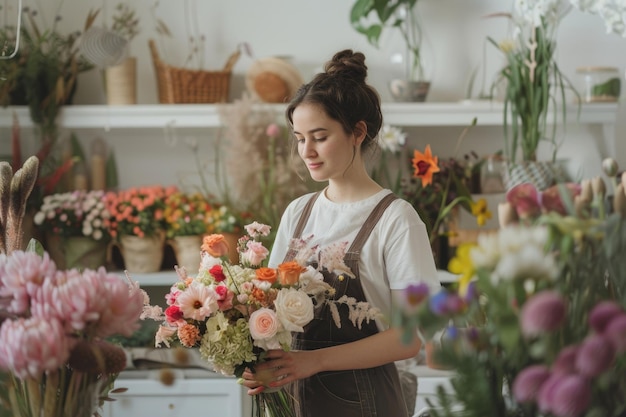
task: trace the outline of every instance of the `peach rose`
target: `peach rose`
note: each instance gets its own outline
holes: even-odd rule
[[[261,308],[251,313],[249,320],[249,327],[251,336],[255,340],[266,340],[275,337],[279,330],[280,323],[275,312],[268,308]]]
[[[268,282],[272,284],[277,281],[277,273],[275,269],[266,267],[263,267],[256,269],[256,278],[261,281]]]
[[[296,284],[299,280],[300,274],[306,271],[306,268],[302,267],[298,262],[294,261],[290,261],[282,263],[278,266],[279,280],[280,284],[285,286],[288,285],[292,285]]]
[[[211,234],[203,237],[203,243],[200,250],[207,252],[211,256],[217,258],[228,255],[229,250],[229,246],[223,235],[219,234]]]

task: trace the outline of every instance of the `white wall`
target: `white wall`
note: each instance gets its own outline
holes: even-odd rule
[[[353,0],[164,0],[154,9],[155,0],[131,0],[141,16],[141,34],[131,43],[132,54],[139,58],[138,100],[140,104],[157,103],[156,82],[147,43],[149,38],[157,38],[153,13],[168,24],[175,36],[173,40],[162,39],[160,52],[164,61],[172,65],[183,65],[189,35],[205,35],[206,69],[220,68],[241,41],[249,43],[256,57],[288,54],[307,80],[335,52],[344,48],[352,48],[366,53],[371,83],[378,89],[384,100],[391,100],[386,85],[391,76],[402,74],[402,69],[390,64],[390,54],[403,50],[399,34],[384,34],[379,49],[374,48],[350,26],[349,15]],[[485,68],[485,77],[488,85],[504,59],[493,46],[486,44],[487,35],[499,40],[507,36],[508,22],[503,18],[485,18],[487,14],[511,10],[512,0],[421,0],[419,5],[428,39],[426,56],[431,62],[432,87],[428,102],[463,100],[469,75],[476,67]],[[575,82],[577,66],[595,65],[619,67],[622,77],[626,66],[626,39],[605,32],[601,18],[572,10],[564,20],[559,32],[558,47],[558,61],[563,72]],[[110,139],[116,148],[127,144],[131,135],[137,142],[131,146],[142,149],[131,154],[119,151],[118,162],[134,164],[123,168],[122,186],[156,179],[174,178],[173,174],[160,169],[151,176],[146,172],[147,159],[166,157],[172,170],[176,170],[176,163],[186,160],[186,149],[173,156],[171,147],[165,146],[162,132],[98,132]],[[118,0],[63,0],[61,25],[69,31],[81,28],[88,10],[104,7],[96,25],[110,24],[110,17]],[[104,104],[101,78],[97,70],[81,75],[76,104]],[[416,146],[437,142],[440,137],[453,141],[461,129],[410,129],[411,145]],[[500,129],[491,128],[474,132],[468,138],[467,147],[485,152],[495,151],[493,143],[501,144]],[[253,58],[243,55],[235,67],[230,98],[239,98],[244,88],[244,75]],[[578,158],[591,152],[583,137],[568,145],[562,156]],[[54,14],[52,7],[60,0],[23,0],[32,7],[44,7],[50,20]],[[618,114],[617,140],[621,143],[626,135],[623,105]],[[626,155],[622,152],[614,157],[626,168]],[[192,18],[185,19],[185,4],[192,10]],[[587,168],[586,175],[597,175],[598,168]],[[154,141],[155,146],[145,146],[144,139]],[[211,136],[211,132],[195,132],[200,136]],[[197,24],[197,32],[185,30]]]

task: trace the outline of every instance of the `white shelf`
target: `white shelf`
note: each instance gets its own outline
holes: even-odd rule
[[[107,105],[72,105],[64,107],[59,117],[59,125],[68,128],[99,128],[110,129],[133,128],[154,128],[161,129],[169,126],[191,128],[216,128],[221,126],[217,104],[180,104],[176,105],[154,104],[150,105],[111,106]],[[503,122],[503,103],[484,101],[467,102],[411,103],[383,103],[383,111],[386,123],[398,126],[468,126],[475,117],[479,126],[501,126]],[[570,105],[567,110],[567,123],[613,124],[616,120],[617,103],[583,104],[578,118],[578,106]],[[5,107],[0,110],[0,127],[11,127],[13,110],[17,115],[21,127],[33,127],[27,107]],[[280,117],[284,111],[286,105],[267,104],[262,105],[275,110]]]

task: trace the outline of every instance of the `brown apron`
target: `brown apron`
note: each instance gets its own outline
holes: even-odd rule
[[[330,417],[334,416],[351,417],[407,417],[408,415],[397,370],[393,362],[375,368],[322,372],[300,381],[292,386],[292,394],[299,405],[300,416],[307,417]],[[360,329],[349,322],[347,306],[341,306],[339,310],[342,327],[337,329],[327,307],[318,309],[315,319],[305,327],[305,332],[297,335],[293,348],[300,350],[310,350],[348,343],[376,334],[378,330],[374,321],[363,323]],[[365,297],[359,277],[358,262],[361,250],[372,230],[389,204],[398,197],[390,193],[380,201],[367,219],[344,257],[344,261],[354,274],[356,278],[342,277],[331,273],[323,272],[324,280],[336,289],[335,299],[344,296],[353,297],[358,301],[367,301]],[[293,236],[299,239],[308,220],[313,205],[319,194],[315,193],[308,202],[300,218]],[[284,259],[291,260],[295,254],[289,251]]]

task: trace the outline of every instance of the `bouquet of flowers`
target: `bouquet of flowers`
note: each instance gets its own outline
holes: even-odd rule
[[[111,216],[104,204],[105,191],[98,190],[90,191],[78,190],[72,192],[52,194],[44,197],[43,203],[34,217],[34,223],[47,232],[64,237],[79,236],[89,237],[95,240],[106,240],[109,236],[109,232],[105,224]]]
[[[8,255],[0,253],[0,366],[0,370],[8,375],[0,396],[0,402],[16,416],[29,417],[91,417],[101,403],[106,398],[117,376],[126,367],[126,355],[121,347],[108,343],[104,339],[115,334],[130,336],[137,329],[145,300],[145,294],[136,283],[127,284],[116,275],[110,274],[103,268],[96,270],[59,270],[46,253],[26,252],[18,250]]]
[[[240,376],[246,368],[254,369],[254,365],[263,359],[263,351],[271,349],[290,349],[293,332],[303,332],[305,327],[314,317],[314,310],[325,305],[336,310],[340,304],[348,306],[352,323],[357,326],[376,318],[380,311],[346,296],[334,299],[334,289],[323,280],[322,269],[338,272],[348,277],[354,276],[342,260],[347,244],[337,244],[324,248],[308,246],[309,239],[295,239],[291,247],[298,252],[293,261],[283,263],[276,269],[261,266],[269,253],[260,240],[270,234],[270,227],[254,222],[245,227],[247,234],[238,240],[239,264],[231,264],[227,259],[229,248],[222,235],[214,234],[204,237],[200,271],[195,278],[187,277],[184,270],[178,270],[181,280],[174,284],[166,296],[167,308],[163,311],[159,306],[146,306],[145,316],[162,322],[155,339],[157,347],[177,342],[186,347],[198,347],[200,355],[222,374]],[[259,417],[264,408],[273,416],[290,416],[292,412],[285,391],[271,392],[267,390],[256,398]],[[313,257],[321,260],[316,268],[306,263]],[[268,383],[274,378],[269,374]]]
[[[481,235],[477,243],[464,246],[450,264],[450,271],[462,274],[458,287],[429,295],[424,288],[411,288],[406,294],[406,307],[395,319],[410,332],[419,328],[426,340],[445,327],[436,361],[455,369],[450,391],[441,390],[430,414],[434,416],[447,416],[461,408],[464,416],[543,416],[566,417],[623,416],[626,410],[623,394],[626,389],[626,261],[623,255],[626,248],[626,175],[619,184],[615,183],[611,210],[603,179],[599,178],[577,184],[560,184],[541,192],[530,184],[522,184],[510,190],[500,208],[504,222],[498,233]],[[609,175],[614,177],[617,170],[614,160],[606,166],[615,167]]]
[[[177,191],[176,187],[166,187],[158,185],[154,186],[135,187],[116,192],[108,192],[105,197],[105,204],[107,209],[111,214],[110,218],[105,223],[109,230],[112,237],[116,238],[122,235],[130,235],[142,237],[155,235],[159,233],[164,233],[166,226],[164,214],[166,198]]]

